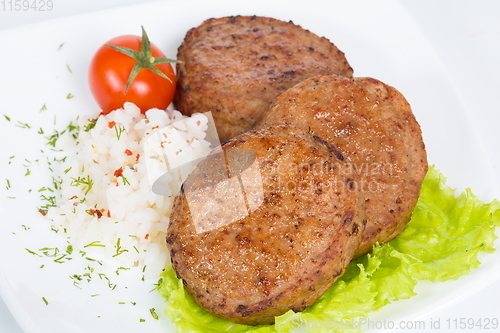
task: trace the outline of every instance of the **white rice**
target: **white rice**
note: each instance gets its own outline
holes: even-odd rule
[[[210,143],[204,139],[208,124],[208,117],[200,113],[187,118],[177,111],[149,110],[144,116],[134,104],[126,103],[124,108],[99,117],[93,129],[86,131],[85,126],[89,124],[87,119],[79,120],[79,132],[76,138],[69,131],[60,136],[56,146],[74,157],[63,162],[60,169],[60,195],[57,207],[49,209],[47,215],[52,221],[53,227],[62,231],[72,245],[75,253],[79,251],[97,253],[100,257],[116,259],[122,267],[148,267],[147,272],[151,277],[157,277],[169,260],[165,245],[165,236],[174,195],[195,165],[194,161],[207,155],[210,150]],[[153,184],[160,176],[169,180],[168,187],[158,194],[152,191]],[[90,179],[92,186],[87,185]]]

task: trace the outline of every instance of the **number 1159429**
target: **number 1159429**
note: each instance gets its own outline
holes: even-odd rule
[[[479,319],[471,318],[448,318],[446,321],[447,325],[447,329],[460,330],[468,329],[469,330],[473,329],[480,330],[484,329],[485,330],[497,330],[499,327],[499,322],[498,318],[477,318]]]
[[[53,0],[0,0],[0,7],[2,11],[18,12],[25,11],[51,11],[53,8]]]

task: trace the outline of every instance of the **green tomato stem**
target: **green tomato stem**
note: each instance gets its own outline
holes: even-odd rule
[[[155,65],[166,63],[179,63],[180,61],[163,57],[156,57],[152,56],[150,41],[144,28],[141,25],[142,32],[140,52],[129,48],[105,44],[109,47],[135,60],[136,62],[133,67],[127,81],[125,88],[124,94],[126,94],[130,86],[142,69],[147,69],[152,71],[156,74],[166,79],[170,82],[173,82],[170,78],[158,69]]]

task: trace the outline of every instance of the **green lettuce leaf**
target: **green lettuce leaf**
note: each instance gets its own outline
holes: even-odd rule
[[[494,252],[495,228],[500,225],[500,201],[495,200],[488,204],[483,203],[469,189],[457,196],[454,190],[445,186],[446,179],[435,168],[431,166],[424,180],[418,202],[414,210],[411,221],[400,235],[389,243],[375,246],[373,252],[350,263],[345,273],[314,305],[299,313],[289,312],[276,318],[276,324],[268,326],[246,326],[219,319],[199,307],[185,291],[182,282],[178,280],[171,266],[164,271],[158,290],[166,301],[165,313],[176,326],[178,333],[189,332],[201,332],[214,333],[227,332],[284,333],[300,327],[314,333],[318,333],[327,331],[348,333],[361,332],[360,318],[366,318],[370,312],[375,311],[388,304],[401,299],[407,299],[415,295],[414,288],[419,280],[442,281],[459,278],[479,266],[478,256],[480,252]]]

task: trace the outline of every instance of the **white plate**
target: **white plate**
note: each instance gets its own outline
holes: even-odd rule
[[[318,34],[326,36],[345,53],[357,76],[372,76],[396,87],[407,97],[422,127],[430,163],[435,164],[448,177],[450,186],[461,188],[472,187],[475,193],[487,201],[500,196],[496,189],[491,165],[476,133],[437,56],[409,15],[399,3],[390,1],[374,3],[370,1],[344,2],[310,1],[306,3],[255,1],[248,3],[235,3],[231,1],[147,3],[146,4],[72,17],[0,32],[0,44],[17,51],[13,53],[3,53],[0,65],[0,112],[37,129],[54,127],[52,114],[56,114],[59,129],[77,115],[95,116],[98,110],[87,88],[86,71],[93,52],[106,40],[120,34],[138,34],[143,24],[152,40],[173,58],[187,30],[207,18],[230,15],[264,15],[292,21]],[[0,119],[0,141],[2,145],[0,164],[4,177],[13,184],[9,191],[2,186],[0,192],[0,212],[2,219],[0,226],[0,293],[26,333],[109,332],[173,332],[174,328],[166,319],[153,320],[149,313],[149,308],[156,308],[160,314],[162,301],[155,292],[150,293],[151,281],[120,281],[122,287],[110,292],[97,285],[81,290],[74,287],[68,276],[78,270],[81,263],[54,265],[39,269],[41,259],[26,253],[25,248],[38,248],[65,243],[47,229],[48,222],[35,211],[39,204],[37,193],[28,193],[29,188],[35,191],[48,182],[49,172],[32,160],[40,157],[39,149],[47,149],[34,130],[26,130]],[[420,284],[417,297],[387,307],[372,316],[373,320],[411,320],[426,315],[466,294],[472,294],[500,277],[500,255],[485,255],[483,265],[470,275],[458,280],[437,285]],[[24,171],[8,165],[9,157],[15,155],[17,159],[26,158],[31,161],[32,175],[24,176]],[[118,302],[137,302],[137,306],[117,304]],[[50,302],[48,306],[43,303],[42,296]],[[30,230],[23,230],[22,225],[30,226]],[[22,64],[22,68],[14,67],[14,63]],[[39,111],[44,104],[48,111]],[[101,297],[89,297],[100,292]],[[74,98],[66,99],[70,93]]]

